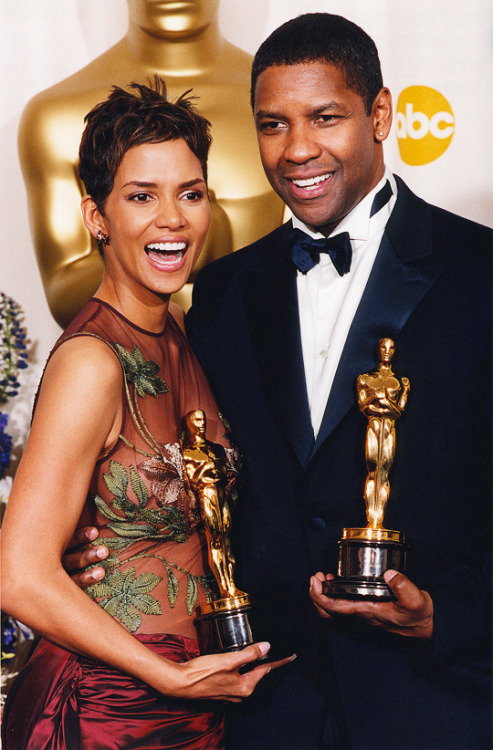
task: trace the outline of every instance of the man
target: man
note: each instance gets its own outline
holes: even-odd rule
[[[209,265],[199,274],[186,329],[244,456],[244,490],[233,524],[240,586],[258,598],[256,637],[268,637],[283,653],[298,652],[298,659],[235,711],[230,723],[229,748],[325,748],[437,750],[489,747],[488,663],[490,514],[490,303],[486,288],[491,277],[491,231],[424,203],[384,167],[382,144],[391,129],[391,93],[383,86],[377,51],[371,39],[358,27],[337,15],[307,14],[280,26],[259,49],[252,68],[252,101],[262,163],[272,186],[292,210],[293,220],[252,245]],[[334,573],[342,527],[364,525],[365,423],[356,403],[355,382],[360,374],[375,369],[378,341],[384,336],[396,341],[395,369],[409,377],[411,388],[405,416],[399,421],[398,448],[391,476],[392,491],[386,515],[386,527],[405,531],[410,543],[408,576],[388,571],[385,578],[396,596],[396,602],[353,602],[321,595],[322,573]],[[326,253],[318,253],[301,231],[313,239],[342,235]],[[318,618],[306,591],[312,575],[312,598],[323,617]]]
[[[259,597],[267,614],[264,635],[300,656],[269,696],[266,688],[238,710],[229,742],[231,747],[463,748],[488,746],[488,692],[484,664],[488,654],[489,606],[487,600],[490,504],[488,463],[490,312],[486,288],[491,277],[491,232],[422,202],[384,168],[382,144],[391,129],[391,93],[383,86],[377,52],[367,34],[343,18],[311,13],[284,24],[259,49],[252,68],[252,102],[262,162],[269,181],[293,212],[293,227],[315,238],[349,232],[351,251],[350,268],[335,255],[339,270],[325,253],[311,269],[312,251],[288,223],[253,245],[206,267],[198,277],[187,328],[193,345],[230,424],[245,461],[245,492],[233,523],[241,587]],[[399,573],[389,580],[397,603],[353,602],[322,597],[320,579],[313,579],[313,598],[327,619],[314,623],[306,594],[307,579],[316,571],[335,572],[338,540],[343,526],[364,526],[365,422],[358,409],[354,385],[359,375],[375,368],[379,338],[390,337],[396,342],[395,369],[410,378],[411,390],[405,416],[400,421],[386,520],[388,528],[404,530],[410,542],[408,578]]]

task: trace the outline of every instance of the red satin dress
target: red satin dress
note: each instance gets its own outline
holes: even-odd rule
[[[120,437],[112,451],[97,463],[79,526],[93,525],[99,527],[99,538],[93,544],[104,544],[110,549],[104,580],[88,587],[85,592],[151,650],[178,663],[200,655],[195,608],[214,597],[215,583],[207,565],[207,550],[195,498],[187,486],[180,446],[182,420],[187,412],[201,408],[207,415],[207,438],[224,446],[228,465],[228,494],[233,494],[238,465],[238,455],[227,439],[227,430],[203,373],[182,331],[169,313],[164,331],[158,334],[139,329],[104,302],[92,298],[60,338],[53,351],[73,336],[94,336],[109,344],[123,369],[123,417]],[[138,680],[101,663],[82,657],[42,639],[33,655],[12,686],[8,696],[3,725],[4,750],[162,750],[166,748],[223,748],[224,705],[215,701],[191,701],[168,698]]]

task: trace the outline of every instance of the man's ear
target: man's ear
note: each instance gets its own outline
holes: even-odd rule
[[[81,201],[81,208],[83,220],[86,227],[93,237],[97,238],[99,232],[101,232],[105,235],[107,235],[107,230],[104,216],[102,215],[93,199],[88,195],[84,195]]]
[[[375,98],[372,107],[372,112],[374,139],[377,142],[383,142],[389,134],[392,122],[392,97],[389,89],[384,86],[379,92]]]

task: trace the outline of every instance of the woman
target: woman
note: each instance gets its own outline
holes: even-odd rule
[[[196,503],[187,486],[179,442],[182,416],[196,408],[207,413],[209,438],[225,447],[231,476],[235,474],[234,452],[227,441],[214,399],[181,329],[179,312],[169,303],[170,295],[184,285],[204,243],[210,219],[206,180],[206,160],[210,144],[209,125],[183,96],[174,104],[167,101],[164,81],[156,78],[155,89],[133,84],[128,92],[118,88],[88,114],[80,149],[80,175],[88,193],[81,201],[85,225],[97,241],[105,263],[103,281],[95,295],[59,339],[49,359],[39,392],[31,431],[11,495],[3,529],[3,609],[46,636],[11,690],[4,728],[6,750],[57,748],[214,748],[222,746],[223,701],[237,701],[249,694],[272,666],[262,665],[240,676],[239,667],[264,655],[269,644],[254,644],[238,654],[199,656],[194,608],[210,598],[212,582]],[[64,571],[59,560],[76,526],[98,525],[101,542],[110,549],[105,579],[82,592]]]

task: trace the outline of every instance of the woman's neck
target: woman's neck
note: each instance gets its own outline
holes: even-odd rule
[[[94,296],[110,305],[136,326],[152,333],[161,333],[165,327],[169,304],[169,295],[159,295],[148,290],[147,295],[143,289],[141,294],[137,295],[124,285],[114,285],[105,273],[101,284]]]

